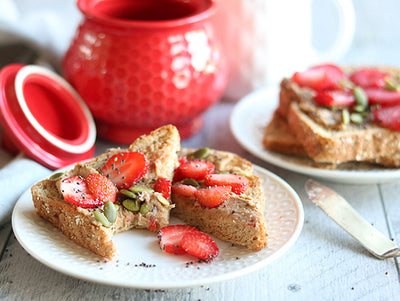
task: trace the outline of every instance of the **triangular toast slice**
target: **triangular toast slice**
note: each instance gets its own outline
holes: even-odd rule
[[[211,234],[220,239],[244,246],[254,250],[259,250],[266,246],[267,242],[267,228],[264,216],[265,198],[260,177],[253,174],[253,167],[251,163],[237,155],[229,152],[208,149],[208,155],[201,161],[212,162],[215,167],[214,174],[221,174],[225,173],[245,176],[248,180],[248,184],[247,188],[244,192],[237,194],[231,191],[223,203],[213,208],[209,208],[202,205],[198,202],[194,196],[187,196],[175,193],[173,188],[172,200],[176,207],[170,213],[188,224],[196,227],[202,231]],[[180,160],[187,162],[196,160],[196,150],[192,149],[182,149],[179,154]],[[182,183],[175,178],[175,182],[172,186]],[[199,180],[200,189],[205,185]]]
[[[169,197],[166,202],[160,202],[159,198],[155,192],[143,192],[139,195],[142,206],[146,204],[149,212],[134,212],[127,209],[122,205],[122,199],[117,200],[118,205],[116,221],[109,228],[96,219],[93,212],[97,209],[85,209],[66,202],[58,188],[59,181],[47,179],[38,183],[31,188],[32,197],[37,214],[51,223],[58,228],[69,238],[78,244],[105,258],[110,259],[115,257],[117,250],[112,240],[114,234],[134,228],[147,228],[153,231],[157,231],[162,227],[168,225],[170,212],[173,207]],[[73,169],[66,172],[63,178],[78,175],[84,177],[92,173],[99,173],[109,158],[118,153],[127,151],[143,153],[149,162],[149,167],[147,172],[139,182],[138,185],[153,189],[157,179],[164,178],[172,180],[174,169],[178,165],[177,154],[180,148],[180,135],[174,126],[168,125],[155,130],[148,135],[141,136],[127,149],[114,148],[86,163],[77,163]]]

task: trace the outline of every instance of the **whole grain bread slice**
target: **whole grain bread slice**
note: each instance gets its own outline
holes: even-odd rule
[[[31,189],[33,203],[37,214],[58,228],[69,238],[78,244],[103,257],[110,259],[114,258],[117,253],[117,249],[112,240],[114,234],[134,228],[151,228],[155,231],[169,224],[170,211],[174,206],[160,203],[154,193],[146,192],[139,197],[152,209],[144,215],[138,212],[129,211],[120,204],[117,214],[117,219],[110,229],[106,227],[95,218],[93,214],[94,209],[84,209],[66,202],[57,187],[57,182],[47,179],[35,184]],[[140,184],[152,188],[157,178],[167,178],[172,180],[174,169],[178,164],[177,157],[177,152],[180,148],[180,136],[175,126],[167,125],[139,138],[126,149],[115,148],[85,163],[77,163],[73,169],[66,172],[65,177],[76,175],[85,177],[91,173],[98,173],[110,157],[122,151],[136,151],[145,154],[150,163],[148,173],[140,180]]]
[[[356,125],[347,127],[343,130],[328,129],[317,123],[300,109],[300,104],[295,102],[290,105],[288,115],[288,125],[295,134],[298,141],[300,141],[308,156],[317,162],[339,163],[352,161],[363,162],[376,160],[380,158],[389,158],[396,154],[400,153],[400,132],[394,131],[372,124],[362,127]]]
[[[202,206],[196,201],[194,197],[187,197],[175,194],[172,195],[172,200],[176,207],[170,212],[188,224],[196,227],[202,231],[211,234],[220,239],[244,246],[250,249],[259,250],[265,247],[267,243],[267,228],[264,216],[265,199],[264,192],[260,178],[253,174],[253,168],[250,162],[233,153],[223,151],[211,150],[206,160],[215,164],[215,173],[228,173],[245,174],[249,180],[249,185],[245,192],[239,195],[231,192],[228,198],[221,204],[214,208],[207,208]],[[193,149],[182,149],[178,156],[184,157],[190,160]]]
[[[263,144],[267,149],[281,153],[292,155],[305,157],[307,154],[303,146],[297,139],[295,135],[291,131],[286,119],[276,110],[273,115],[272,118],[265,128],[263,135]]]

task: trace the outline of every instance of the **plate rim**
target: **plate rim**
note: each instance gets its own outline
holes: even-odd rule
[[[264,259],[235,271],[231,271],[226,274],[215,275],[209,278],[202,278],[200,282],[198,279],[190,280],[174,281],[161,284],[152,284],[128,283],[124,282],[120,283],[116,281],[111,282],[107,280],[98,279],[92,276],[82,275],[73,271],[69,270],[64,267],[59,267],[45,258],[47,256],[41,256],[31,247],[27,245],[27,241],[23,237],[19,223],[19,219],[20,209],[27,208],[26,206],[35,211],[33,203],[28,201],[31,200],[30,189],[26,190],[19,198],[14,208],[12,216],[12,226],[14,234],[17,240],[26,252],[41,263],[50,268],[56,271],[69,276],[94,283],[125,288],[150,289],[170,289],[195,287],[219,282],[228,280],[251,273],[264,267],[281,257],[293,246],[299,237],[302,231],[304,223],[304,210],[302,202],[296,191],[284,180],[270,171],[253,163],[254,170],[259,177],[262,173],[266,177],[270,177],[280,184],[290,194],[296,209],[296,220],[297,224],[294,228],[292,235],[288,238],[282,246]],[[59,231],[59,230],[49,223],[47,227],[53,227]],[[94,254],[94,261],[100,258]]]
[[[367,170],[363,171],[355,170],[333,170],[318,168],[299,163],[291,162],[283,160],[284,154],[277,154],[264,148],[253,141],[249,144],[247,140],[240,135],[238,128],[240,118],[243,117],[243,110],[248,108],[252,104],[258,108],[263,110],[257,113],[266,115],[263,130],[271,118],[278,104],[279,88],[275,86],[268,86],[254,91],[243,97],[234,107],[231,113],[229,121],[231,131],[235,139],[241,146],[252,154],[266,162],[278,167],[305,175],[313,176],[346,184],[371,184],[384,183],[400,179],[400,169],[395,169]],[[247,136],[251,138],[251,133]],[[261,102],[265,99],[265,103]],[[292,156],[286,155],[288,158]],[[252,119],[250,122],[254,122]]]

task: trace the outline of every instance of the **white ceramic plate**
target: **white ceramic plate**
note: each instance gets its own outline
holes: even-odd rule
[[[18,240],[25,250],[42,263],[62,273],[78,278],[104,284],[125,287],[154,289],[192,287],[229,279],[260,269],[284,254],[294,243],[300,234],[303,225],[304,215],[302,204],[296,192],[283,180],[265,169],[255,166],[255,172],[262,180],[266,198],[265,216],[267,221],[269,232],[269,242],[267,247],[260,251],[256,252],[215,239],[220,251],[219,256],[209,263],[201,262],[188,255],[178,256],[167,254],[160,250],[156,234],[146,230],[133,230],[115,235],[113,239],[119,251],[119,255],[112,261],[106,261],[89,251],[77,245],[66,237],[57,229],[47,222],[36,215],[32,201],[30,191],[25,192],[18,201],[13,212],[12,223],[14,232]],[[179,223],[179,220],[173,220],[172,223]]]
[[[336,182],[351,184],[372,184],[398,180],[400,179],[400,169],[391,169],[379,168],[360,170],[340,169],[342,170],[333,170],[311,167],[302,160],[288,155],[279,154],[265,149],[262,143],[263,134],[266,126],[272,118],[274,112],[278,105],[279,92],[277,88],[265,88],[256,91],[248,95],[238,102],[232,112],[230,120],[231,131],[238,142],[247,150],[254,155],[267,162],[286,169],[303,174]]]

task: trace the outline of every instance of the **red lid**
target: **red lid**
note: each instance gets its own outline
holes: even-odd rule
[[[75,90],[61,77],[43,67],[28,65],[13,64],[5,67],[0,71],[0,122],[4,132],[4,141],[14,144],[8,148],[14,147],[23,152],[29,157],[49,168],[55,169],[93,157],[94,153],[94,145],[96,137],[96,128],[91,114],[87,106]]]

